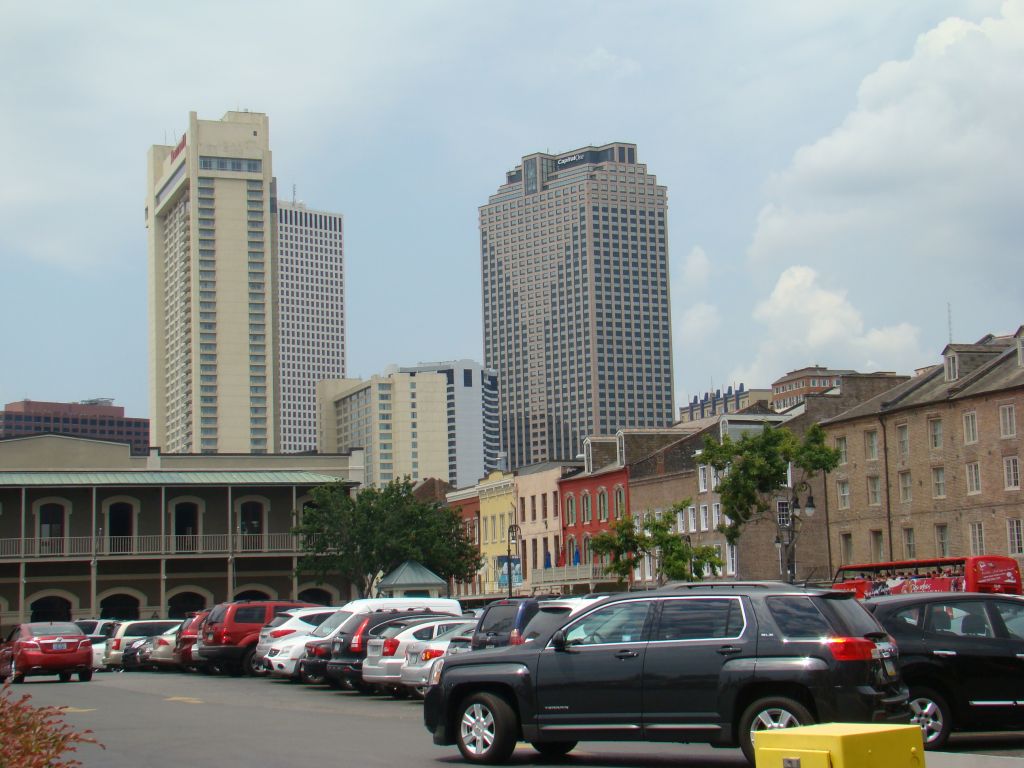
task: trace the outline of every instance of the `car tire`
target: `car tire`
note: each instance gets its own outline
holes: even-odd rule
[[[84,671],[79,673],[78,676],[80,682],[87,682],[91,681],[93,676],[93,672],[91,671]]]
[[[337,678],[330,676],[325,675],[324,680],[329,687],[334,690],[344,690],[345,686],[342,681]]]
[[[412,698],[419,700],[424,700],[426,696],[427,686],[415,686],[410,689],[410,694]]]
[[[374,686],[366,682],[361,678],[350,678],[348,681],[352,689],[362,695],[371,695],[374,691]]]
[[[747,760],[753,765],[755,761],[753,733],[760,730],[772,730],[812,724],[816,721],[806,706],[791,698],[779,696],[771,696],[754,701],[744,711],[739,721],[738,736],[739,744]]]
[[[62,683],[66,683],[71,681],[73,673],[69,672],[62,672],[58,674],[59,680]]]
[[[326,682],[324,674],[310,674],[303,665],[300,669],[298,678],[301,683],[312,685],[320,685]]]
[[[469,762],[481,764],[494,764],[506,762],[514,751],[519,730],[517,716],[511,705],[503,698],[492,693],[481,692],[468,696],[459,705],[456,722],[456,743],[464,758]]]
[[[933,689],[923,686],[911,686],[909,690],[909,705],[912,713],[911,722],[917,723],[921,727],[925,750],[935,750],[944,746],[952,730],[953,722],[951,711],[945,697]]]
[[[531,746],[542,756],[546,758],[557,758],[564,757],[576,747],[579,742],[573,741],[554,741],[550,742],[531,742]]]
[[[262,676],[266,673],[262,666],[262,661],[257,658],[255,645],[243,654],[241,662],[242,670],[246,676]]]
[[[401,685],[391,686],[390,691],[391,697],[396,700],[401,700],[409,698],[409,689]]]

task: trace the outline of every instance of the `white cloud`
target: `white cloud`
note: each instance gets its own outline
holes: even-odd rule
[[[1015,273],[1024,227],[1019,208],[1024,192],[1024,155],[1018,149],[1024,130],[1024,3],[1005,3],[1001,16],[976,23],[950,17],[919,37],[911,57],[883,64],[861,82],[856,107],[831,134],[797,151],[789,167],[771,181],[749,250],[752,267],[769,276],[794,263],[810,264],[821,274],[843,284],[857,303],[895,326],[909,318],[942,329],[947,299],[957,308],[973,308],[968,336],[1003,327],[1020,312],[1020,281],[995,279],[995,275]]]
[[[575,61],[575,69],[579,74],[586,75],[598,74],[611,77],[614,81],[634,74],[640,71],[641,67],[637,61],[629,57],[615,54],[602,47],[598,47]]]
[[[699,245],[693,247],[685,259],[681,275],[684,282],[684,288],[688,290],[698,290],[706,288],[711,275],[711,263],[704,249]]]
[[[698,345],[707,341],[707,337],[715,332],[721,324],[721,318],[718,308],[713,305],[705,303],[699,303],[689,307],[676,317],[674,324],[677,340],[683,345]]]
[[[732,371],[729,378],[752,387],[764,387],[789,370],[816,364],[842,369],[849,368],[864,372],[879,370],[906,371],[930,359],[920,350],[918,328],[905,322],[883,327],[867,327],[862,313],[850,303],[844,291],[823,287],[815,270],[805,266],[793,266],[781,273],[769,297],[755,305],[751,318],[760,326],[762,341],[751,362]]]

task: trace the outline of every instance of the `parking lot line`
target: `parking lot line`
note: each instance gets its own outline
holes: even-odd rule
[[[203,700],[197,698],[191,697],[175,696],[165,698],[165,702],[166,701],[190,704],[204,704]]]

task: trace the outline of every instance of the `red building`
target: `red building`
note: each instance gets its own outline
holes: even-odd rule
[[[99,398],[75,403],[48,402],[25,400],[7,404],[0,414],[0,439],[42,434],[58,434],[129,443],[133,454],[144,455],[148,453],[150,445],[150,423],[148,419],[126,417],[122,406],[114,406],[111,399]]]
[[[475,486],[464,489],[451,491],[446,496],[448,507],[459,512],[462,519],[463,529],[468,540],[479,548],[481,527],[480,516],[481,507],[479,492]],[[478,574],[469,582],[452,582],[451,587],[451,593],[453,597],[467,596],[482,594],[483,590],[482,577]]]

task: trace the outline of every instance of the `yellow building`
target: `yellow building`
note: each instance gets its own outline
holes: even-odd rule
[[[516,519],[516,497],[515,474],[499,471],[493,471],[477,485],[480,501],[480,552],[483,559],[482,578],[484,594],[508,594],[507,572],[504,571],[508,545],[508,528]],[[513,557],[519,557],[521,541],[513,545]],[[513,578],[513,592],[522,591],[514,573]]]

